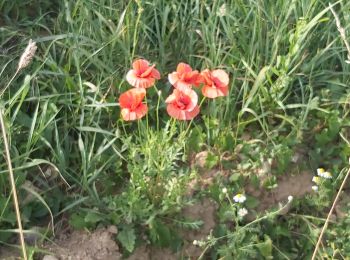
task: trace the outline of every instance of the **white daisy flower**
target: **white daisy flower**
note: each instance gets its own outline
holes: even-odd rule
[[[317,170],[317,174],[318,176],[322,176],[322,175],[325,171],[325,169],[323,168],[318,168]]]
[[[318,186],[317,185],[313,185],[311,188],[313,189],[311,190],[318,191]]]
[[[223,188],[222,191],[222,193],[226,194],[228,192],[227,188]]]
[[[248,212],[246,208],[240,208],[238,211],[238,216],[242,217],[242,218],[248,214]]]
[[[320,182],[320,177],[316,176],[315,175],[312,179],[312,183],[313,182],[317,184],[321,183]]]
[[[238,203],[244,203],[246,200],[246,196],[243,194],[236,194],[233,198],[234,201]]]
[[[321,169],[320,172],[318,168],[318,172],[317,172],[319,176],[326,179],[330,179],[332,178],[332,174],[330,172],[326,171],[324,171],[321,167],[322,171]]]
[[[323,173],[323,178],[330,179],[332,179],[333,176],[332,175],[330,172],[327,171]]]
[[[197,240],[194,240],[193,243],[193,245],[198,245],[199,244]]]

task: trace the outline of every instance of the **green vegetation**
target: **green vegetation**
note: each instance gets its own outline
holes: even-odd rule
[[[183,208],[205,198],[211,198],[218,203],[216,226],[209,235],[198,242],[205,258],[217,259],[310,259],[321,229],[334,198],[346,174],[350,155],[349,138],[349,100],[350,66],[347,62],[348,54],[328,5],[332,3],[350,41],[350,2],[321,0],[248,0],[194,0],[114,1],[110,0],[54,1],[0,1],[0,88],[4,88],[16,71],[18,61],[30,38],[37,43],[38,49],[32,63],[20,72],[1,97],[0,104],[4,111],[24,230],[39,226],[43,228],[42,239],[52,238],[51,215],[55,224],[64,216],[69,218],[69,224],[75,228],[94,229],[102,225],[116,225],[120,231],[116,237],[124,256],[128,256],[139,246],[149,241],[152,245],[178,251],[184,243],[177,229],[201,229],[201,219],[185,219],[181,213]],[[175,70],[178,62],[186,62],[197,70],[221,68],[230,75],[229,95],[212,100],[205,99],[201,105],[201,113],[192,121],[182,122],[169,118],[164,100],[173,90],[166,76]],[[161,72],[161,79],[147,91],[148,115],[139,121],[126,122],[121,119],[118,99],[121,93],[131,88],[124,77],[137,57],[147,59]],[[316,192],[310,190],[288,201],[286,196],[279,206],[273,199],[268,207],[262,207],[262,198],[249,193],[248,187],[268,193],[277,191],[281,179],[311,171],[310,180],[320,166],[333,174],[331,179],[321,179]],[[343,216],[330,223],[319,251],[318,259],[346,259],[350,254],[348,225],[350,220],[350,206],[344,202],[340,204]],[[17,227],[5,157],[0,157],[0,240],[2,244],[11,244]],[[189,196],[189,185],[201,179],[204,172],[216,172],[211,184]],[[193,162],[196,154],[206,150],[204,169]],[[244,192],[248,198],[242,205],[233,201],[233,195]],[[243,204],[248,210],[248,216],[238,216]],[[33,247],[31,256],[40,248]]]

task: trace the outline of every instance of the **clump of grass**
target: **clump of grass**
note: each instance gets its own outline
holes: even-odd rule
[[[28,14],[19,1],[3,4],[6,24],[1,33],[1,48],[8,51],[2,54],[1,81],[12,82],[11,88],[3,88],[5,115],[10,121],[11,151],[15,174],[19,174],[18,187],[27,179],[37,187],[38,193],[56,217],[68,212],[72,216],[69,221],[76,226],[93,228],[100,223],[113,223],[124,228],[122,241],[128,241],[128,237],[142,238],[145,225],[151,226],[153,243],[159,243],[159,237],[173,230],[167,226],[167,214],[176,214],[168,208],[184,205],[183,189],[195,173],[187,167],[187,152],[210,150],[208,164],[213,171],[217,165],[233,174],[228,185],[237,190],[244,188],[246,177],[257,182],[256,170],[267,162],[278,165],[277,169],[272,169],[265,184],[270,190],[278,184],[278,177],[290,169],[296,146],[309,147],[305,162],[297,168],[315,168],[321,162],[337,170],[348,157],[348,149],[338,141],[339,132],[346,127],[347,95],[346,87],[350,81],[346,47],[335,45],[338,35],[328,15],[327,1],[198,1],[112,1],[95,1],[59,2],[54,6],[42,0],[35,19],[28,19]],[[191,128],[180,126],[171,130],[169,136],[154,129],[166,129],[168,118],[165,113],[150,114],[148,122],[151,130],[140,139],[141,125],[126,125],[119,120],[118,96],[126,89],[125,75],[131,61],[137,57],[146,58],[155,62],[164,79],[181,60],[199,69],[208,68],[223,68],[230,73],[230,92],[227,97],[210,103],[203,101],[203,117],[193,121]],[[233,247],[223,245],[212,250],[227,254],[254,241],[262,248],[274,248],[266,253],[275,257],[304,258],[311,250],[313,233],[305,228],[305,236],[298,236],[285,230],[284,220],[294,227],[301,221],[304,227],[316,225],[300,215],[297,219],[288,215],[274,221],[274,226],[264,219],[255,227]],[[23,82],[21,75],[11,77],[17,68],[12,66],[11,59],[18,56],[16,38],[31,34],[43,54],[38,56]],[[23,207],[27,226],[33,225],[49,211],[35,200]],[[153,189],[147,189],[144,177],[145,173],[162,184],[181,188],[164,201],[161,194],[168,194],[164,188],[152,185]],[[159,96],[150,92],[150,108],[165,112],[165,106]],[[162,95],[167,95],[171,87],[165,80],[160,82]],[[200,192],[200,196],[216,196],[215,186]],[[302,204],[297,203],[299,212],[316,214]],[[7,194],[6,183],[0,178],[0,194]],[[157,177],[165,166],[170,179]],[[223,232],[238,235],[222,222]],[[187,131],[189,138],[173,143]],[[181,181],[174,185],[177,171],[181,173]],[[342,10],[348,10],[350,2],[342,2]],[[8,222],[2,221],[2,227],[11,226]],[[130,181],[139,183],[133,187]]]

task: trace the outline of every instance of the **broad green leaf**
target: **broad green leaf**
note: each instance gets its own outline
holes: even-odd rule
[[[134,249],[136,237],[135,234],[134,229],[129,227],[125,227],[118,235],[117,238],[121,243],[122,245],[127,251],[132,252]]]

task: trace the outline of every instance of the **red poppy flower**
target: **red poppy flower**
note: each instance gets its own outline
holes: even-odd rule
[[[148,88],[154,85],[156,79],[160,79],[160,75],[159,70],[155,69],[155,65],[150,66],[149,62],[143,59],[139,59],[134,61],[132,65],[133,69],[132,69],[127,73],[126,78],[129,84],[137,88]]]
[[[168,75],[169,82],[176,88],[180,90],[188,89],[189,88],[193,85],[197,87],[202,83],[202,78],[199,72],[196,70],[193,71],[189,64],[183,63],[179,63],[176,71]]]
[[[197,104],[198,100],[198,96],[197,96],[196,92],[189,88],[187,88],[182,91],[178,89],[174,89],[173,93],[164,101],[168,104],[167,107],[167,111],[170,116],[179,120],[190,120],[197,116],[199,112],[199,108]]]
[[[142,88],[133,88],[121,94],[119,98],[119,102],[121,109],[121,114],[122,118],[126,121],[131,121],[139,119],[143,117],[147,113],[148,109],[147,105],[143,104],[142,101],[145,96],[146,92],[146,90]]]
[[[228,74],[224,71],[220,69],[215,70],[211,71],[207,69],[201,72],[203,79],[203,81],[204,85],[202,89],[202,94],[206,97],[210,98],[214,98],[222,96],[227,96],[228,94],[228,89],[229,79]]]

